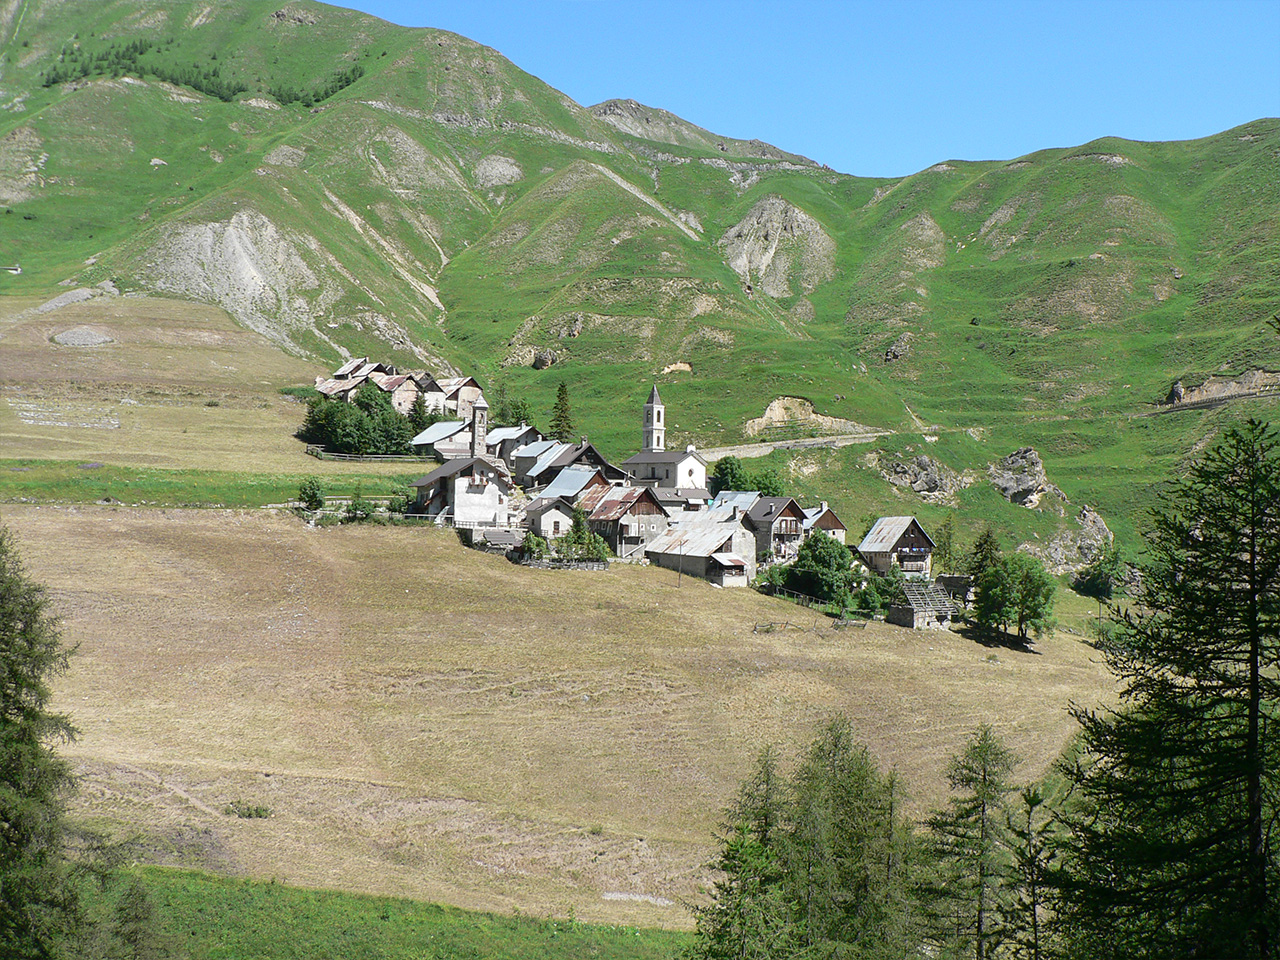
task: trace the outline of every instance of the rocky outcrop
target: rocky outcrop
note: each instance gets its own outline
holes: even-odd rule
[[[1038,557],[1052,574],[1057,575],[1081,570],[1099,556],[1113,542],[1113,535],[1099,513],[1085,504],[1075,518],[1076,529],[1064,529],[1052,540],[1045,544],[1026,543],[1019,546],[1019,550]]]
[[[818,285],[834,278],[836,244],[815,219],[778,196],[769,196],[757,203],[743,220],[728,230],[718,242],[729,265],[749,288],[757,287],[774,299],[794,296],[793,284],[799,284],[799,292],[810,295]]]
[[[1051,494],[1065,503],[1067,499],[1060,489],[1048,481],[1040,456],[1033,448],[1024,447],[990,465],[988,472],[992,483],[1005,499],[1014,504],[1033,509],[1039,506],[1045,494]]]
[[[769,404],[763,416],[747,421],[744,425],[744,434],[749,437],[760,435],[778,427],[794,427],[809,431],[816,435],[862,432],[867,428],[853,421],[828,416],[816,413],[812,402],[804,398],[794,397],[778,397]]]
[[[886,363],[891,363],[897,360],[904,358],[910,354],[911,342],[914,338],[913,333],[906,332],[901,335],[886,349],[884,359]]]
[[[500,155],[489,155],[479,161],[474,171],[474,178],[478,187],[486,189],[518,182],[524,178],[523,169],[514,159]]]
[[[970,480],[939,461],[927,455],[922,454],[908,460],[896,460],[881,464],[880,473],[891,484],[901,487],[908,487],[927,502],[952,502],[957,491],[969,485]]]
[[[1280,372],[1253,370],[1236,379],[1211,376],[1198,386],[1188,387],[1180,380],[1174,383],[1165,399],[1166,405],[1191,404],[1212,404],[1240,397],[1245,397],[1271,393],[1280,390]]]

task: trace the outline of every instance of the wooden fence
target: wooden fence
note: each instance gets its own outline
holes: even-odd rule
[[[420,464],[430,460],[428,456],[408,455],[381,455],[373,454],[365,455],[336,453],[326,451],[319,445],[310,444],[306,446],[305,454],[321,460],[369,462],[411,463]]]

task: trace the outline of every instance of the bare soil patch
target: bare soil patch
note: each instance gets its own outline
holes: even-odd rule
[[[1025,651],[992,651],[954,634],[914,632],[881,625],[837,633],[810,612],[753,593],[723,590],[658,569],[619,567],[605,573],[536,571],[462,549],[447,532],[407,528],[308,529],[287,514],[18,506],[4,509],[32,575],[49,585],[69,641],[80,645],[71,672],[58,683],[56,707],[71,713],[83,736],[66,750],[84,779],[76,814],[147,838],[153,859],[317,886],[414,896],[475,908],[575,915],[583,919],[679,926],[691,922],[680,902],[698,896],[719,812],[763,744],[796,747],[833,711],[846,711],[880,762],[899,768],[919,813],[941,799],[945,761],[978,722],[991,722],[1024,759],[1020,776],[1041,773],[1074,732],[1066,701],[1095,702],[1110,695],[1110,682],[1088,646],[1063,635]],[[240,819],[221,812],[232,801],[270,806],[267,819]],[[771,633],[752,632],[762,622],[790,623]]]

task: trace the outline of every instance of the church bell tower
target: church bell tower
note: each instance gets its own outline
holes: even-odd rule
[[[644,421],[643,448],[644,452],[661,452],[665,450],[665,408],[655,384],[645,405]]]

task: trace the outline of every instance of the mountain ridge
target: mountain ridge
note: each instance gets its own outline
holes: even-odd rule
[[[1181,426],[1133,427],[1125,418],[1165,398],[1173,384],[1276,366],[1271,318],[1280,306],[1273,264],[1280,259],[1280,122],[1266,118],[1201,140],[1154,144],[1106,138],[1000,161],[945,161],[900,179],[850,177],[759,142],[721,138],[666,111],[619,99],[584,108],[483,45],[444,31],[405,28],[320,3],[27,3],[5,7],[0,132],[0,260],[21,264],[22,275],[0,274],[1,292],[29,293],[111,281],[130,294],[159,294],[215,303],[287,351],[330,364],[350,354],[473,374],[546,405],[563,378],[581,395],[583,426],[611,453],[632,445],[631,411],[651,380],[678,409],[671,440],[723,447],[744,439],[744,426],[780,396],[806,397],[822,415],[909,432],[920,422],[992,438],[953,443],[951,467],[969,469],[988,456],[981,443],[1035,444],[1067,474],[1064,490],[1113,514],[1132,516],[1149,479],[1098,472],[1099,462],[1128,458],[1160,474],[1230,412]],[[851,454],[819,474],[855,490],[861,468]],[[159,78],[154,70],[202,85],[214,94]],[[85,74],[44,86],[53,69]],[[144,37],[153,45],[139,55],[124,49]]]

